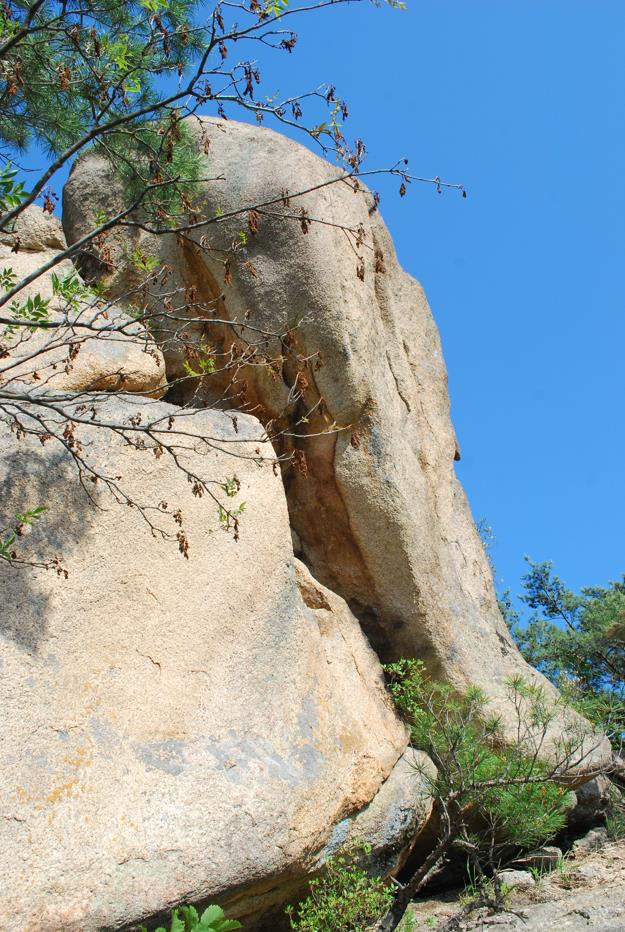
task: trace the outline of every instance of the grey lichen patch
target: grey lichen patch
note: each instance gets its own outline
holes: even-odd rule
[[[291,786],[313,781],[319,777],[323,762],[323,757],[315,746],[308,742],[293,748],[292,755],[286,756],[267,738],[238,737],[234,733],[224,741],[205,743],[205,751],[211,755],[230,782],[239,784],[245,779],[249,779],[250,773],[255,771],[261,773],[267,778],[284,781]]]
[[[184,742],[177,740],[167,740],[146,744],[133,744],[133,749],[141,761],[148,767],[160,770],[173,776],[179,775],[186,768],[186,746]]]
[[[344,845],[348,839],[350,832],[351,820],[347,817],[335,825],[329,838],[324,847],[317,857],[317,862],[321,865]]]
[[[318,725],[318,717],[315,699],[313,694],[310,691],[303,699],[300,710],[297,717],[299,726],[302,734],[307,737],[312,737],[315,729]]]
[[[93,740],[95,741],[98,747],[108,753],[111,753],[120,743],[120,737],[112,722],[107,719],[102,719],[92,716],[89,721],[89,731]]]

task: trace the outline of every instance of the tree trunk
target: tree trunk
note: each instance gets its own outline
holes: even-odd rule
[[[384,916],[374,928],[374,932],[394,932],[406,911],[411,900],[427,882],[441,863],[446,852],[459,831],[455,828],[445,833],[444,837],[440,839],[436,846],[402,889],[400,889],[389,912]]]

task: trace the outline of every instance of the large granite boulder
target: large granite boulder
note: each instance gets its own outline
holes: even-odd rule
[[[178,466],[170,455],[154,456],[153,439],[139,450],[108,430],[83,425],[75,428],[82,455],[140,508],[117,504],[103,482],[78,484],[72,457],[61,444],[26,437],[18,442],[5,423],[0,423],[0,528],[10,524],[15,514],[43,504],[49,509],[20,543],[20,553],[45,561],[58,552],[68,573],[0,564],[0,688],[3,729],[0,756],[0,912],[14,932],[84,932],[129,928],[182,902],[217,899],[251,928],[273,929],[285,903],[342,839],[367,838],[373,843],[376,862],[386,872],[396,869],[430,805],[407,747],[407,734],[388,702],[379,663],[344,600],[323,588],[293,556],[283,484],[271,467],[274,451],[258,442],[262,428],[253,418],[239,414],[236,434],[232,418],[222,412],[186,412],[159,401],[93,394],[88,402],[106,423],[155,425],[155,435],[171,444],[170,416],[181,433]],[[193,494],[184,469],[219,486],[235,473],[241,487],[233,502],[247,501],[237,540],[219,524],[216,502]],[[188,548],[186,558],[177,549],[180,519]]]
[[[207,147],[207,175],[221,180],[204,184],[195,204],[196,227],[185,237],[151,235],[137,228],[116,232],[106,245],[117,266],[103,275],[108,286],[121,295],[133,286],[133,274],[124,258],[131,248],[159,258],[170,271],[165,289],[194,297],[188,311],[194,322],[185,329],[185,340],[171,339],[171,327],[163,324],[160,340],[172,381],[183,374],[185,347],[193,335],[222,353],[244,353],[247,342],[263,333],[265,358],[278,359],[274,367],[258,365],[258,353],[240,372],[231,393],[277,429],[287,428],[279,452],[294,455],[300,469],[286,468],[284,476],[291,523],[302,558],[317,578],[348,601],[381,658],[415,656],[424,659],[432,673],[461,690],[471,683],[481,686],[513,731],[515,723],[508,697],[507,679],[517,675],[548,684],[522,660],[499,613],[490,567],[453,465],[459,451],[450,418],[446,371],[439,336],[421,286],[400,268],[390,237],[369,191],[359,182],[340,180],[341,172],[300,145],[268,129],[230,121],[194,118],[189,124]],[[70,243],[81,237],[90,223],[82,204],[110,209],[116,181],[93,153],[76,162],[64,192],[64,227]],[[222,378],[209,377],[203,387],[206,402],[214,403],[230,391]],[[91,274],[103,274],[94,262],[86,264]],[[605,760],[610,750],[604,742],[598,756]],[[211,323],[211,317],[232,322],[230,326]]]
[[[117,307],[107,302],[80,298],[72,308],[53,292],[51,274],[55,273],[60,279],[72,275],[78,277],[72,262],[64,260],[33,280],[17,294],[15,300],[20,304],[36,295],[49,302],[48,318],[56,327],[32,331],[21,327],[3,336],[3,346],[0,355],[0,385],[24,393],[24,386],[44,387],[50,392],[107,391],[123,391],[139,393],[147,397],[161,397],[165,383],[165,367],[162,354],[151,339],[146,338],[145,329]],[[18,282],[53,261],[67,246],[59,219],[32,205],[19,216],[12,231],[0,233],[0,267],[12,269]],[[12,317],[6,306],[0,312],[0,316]]]

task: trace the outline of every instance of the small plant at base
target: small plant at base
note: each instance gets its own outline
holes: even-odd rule
[[[619,840],[625,838],[625,804],[622,799],[618,797],[614,793],[606,815],[605,825],[608,835],[611,840]]]
[[[288,906],[286,912],[290,919],[290,928],[296,932],[364,932],[387,912],[393,900],[392,892],[379,877],[371,877],[357,862],[358,855],[370,853],[370,845],[360,844],[346,853],[328,858],[322,875],[312,880],[310,884],[310,895],[296,907]]]
[[[480,906],[484,897],[494,900],[499,898],[503,906],[509,898],[512,892],[512,887],[505,884],[500,883],[498,889],[494,878],[485,878],[470,864],[467,865],[468,880],[463,891],[459,897],[459,902],[461,906],[469,906],[476,903]]]
[[[528,867],[528,871],[534,879],[537,884],[544,878],[546,872],[539,866],[532,865]]]
[[[619,811],[615,811],[608,814],[606,818],[606,828],[608,835],[611,840],[620,840],[625,838],[625,814]]]
[[[467,880],[463,890],[459,897],[459,902],[462,907],[475,901],[481,891],[480,876],[470,863],[467,866]]]
[[[438,800],[451,796],[461,808],[460,821],[464,822],[463,811],[480,814],[500,840],[523,847],[530,847],[544,842],[563,826],[567,791],[552,780],[550,769],[539,760],[536,753],[554,713],[547,705],[543,691],[519,679],[509,682],[510,697],[519,718],[518,745],[508,747],[503,743],[501,720],[487,714],[487,699],[478,688],[469,688],[464,696],[458,696],[448,685],[429,679],[422,661],[402,660],[385,668],[390,681],[389,688],[396,705],[411,727],[413,745],[426,751],[438,768],[438,775],[433,789]]]
[[[170,929],[166,931],[165,927],[160,927],[154,932],[233,932],[242,928],[242,924],[235,920],[227,919],[223,910],[220,906],[210,905],[200,916],[194,906],[183,906],[172,911]],[[141,927],[140,932],[147,932],[146,927]]]
[[[558,882],[566,886],[570,884],[571,879],[568,860],[566,855],[563,854],[559,856],[554,868],[554,873]]]
[[[408,912],[405,915],[399,928],[399,932],[417,932],[417,921],[412,913]],[[433,917],[428,917],[425,924],[432,928],[434,926],[429,921],[433,919],[435,924],[437,920]]]

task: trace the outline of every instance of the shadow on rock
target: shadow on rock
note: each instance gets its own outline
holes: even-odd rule
[[[69,555],[76,549],[85,533],[87,511],[94,507],[78,480],[77,474],[64,451],[54,451],[50,448],[36,450],[25,443],[22,448],[5,454],[0,461],[0,528],[5,538],[9,529],[15,526],[17,515],[42,506],[48,509],[39,519],[25,529],[15,546],[21,560],[48,563],[57,556],[64,565]],[[47,569],[22,563],[8,564],[2,561],[0,568],[3,596],[0,612],[0,635],[11,640],[30,654],[36,654],[45,640],[50,599],[50,586],[39,586],[40,574],[57,573],[54,568]]]

